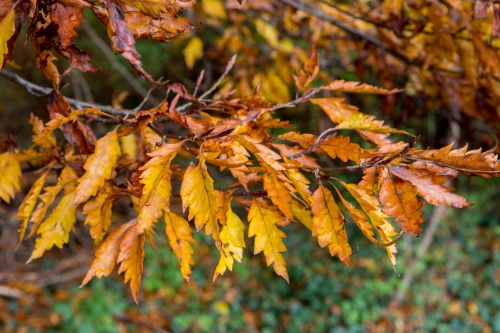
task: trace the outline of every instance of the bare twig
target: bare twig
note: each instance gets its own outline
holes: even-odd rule
[[[0,75],[21,86],[27,90],[31,95],[38,97],[46,97],[53,93],[53,89],[51,88],[41,86],[26,80],[20,76],[16,74],[7,71],[3,69],[0,73]],[[69,104],[77,108],[87,107],[90,108],[96,108],[106,113],[113,115],[133,115],[137,112],[134,110],[120,109],[116,109],[110,106],[93,103],[84,102],[73,98],[65,97]]]

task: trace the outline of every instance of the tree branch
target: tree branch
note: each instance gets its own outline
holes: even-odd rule
[[[0,75],[17,84],[21,86],[29,93],[34,96],[39,97],[46,97],[53,93],[53,88],[44,87],[28,81],[20,76],[16,74],[7,71],[3,69],[0,73]],[[106,113],[113,115],[120,115],[124,116],[129,115],[135,115],[136,111],[134,110],[120,109],[116,109],[110,106],[93,103],[84,102],[76,99],[70,98],[65,96],[64,98],[69,102],[69,104],[78,109],[80,109],[83,107],[96,108]]]

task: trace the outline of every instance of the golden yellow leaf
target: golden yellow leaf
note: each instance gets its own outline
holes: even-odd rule
[[[74,205],[77,205],[88,200],[90,196],[96,195],[99,188],[103,186],[106,180],[110,178],[114,167],[121,152],[118,140],[117,130],[115,129],[98,140],[96,146],[94,154],[89,156],[84,166],[86,172],[82,177],[78,179],[79,184],[76,190],[77,194],[75,198]]]
[[[312,205],[313,201],[311,192],[309,188],[309,181],[301,172],[296,169],[285,169],[285,174],[290,180],[301,197],[305,200],[308,205]]]
[[[117,261],[117,263],[121,263],[118,273],[126,272],[124,279],[126,283],[130,281],[130,286],[134,300],[138,304],[138,294],[141,284],[141,277],[143,270],[145,233],[139,234],[137,229],[133,226],[125,231],[123,238],[121,239]]]
[[[278,30],[273,26],[270,24],[259,18],[256,18],[254,21],[255,26],[257,31],[266,41],[270,45],[274,47],[278,46],[279,42],[278,36],[279,36]]]
[[[205,231],[207,235],[211,234],[215,242],[216,247],[222,252],[222,250],[216,214],[217,210],[216,200],[213,185],[213,180],[208,173],[203,156],[197,166],[191,164],[186,171],[183,180],[180,192],[184,211],[189,207],[189,220],[195,219],[195,224],[197,231],[205,227]]]
[[[44,129],[44,125],[42,120],[32,114],[31,113],[30,120],[30,124],[32,125],[33,129],[33,137],[32,135],[33,140],[38,137],[43,133]],[[39,139],[36,143],[37,144],[41,147],[47,149],[51,149],[56,147],[56,139],[53,133],[47,133],[43,138]]]
[[[150,229],[154,223],[162,216],[164,211],[168,209],[171,191],[170,174],[170,164],[184,142],[180,142],[172,144],[165,144],[147,155],[152,158],[139,169],[143,171],[140,177],[140,182],[144,185],[139,202],[141,209],[138,216],[137,229],[140,233]]]
[[[196,60],[200,59],[203,55],[203,43],[201,39],[195,36],[196,37],[192,37],[188,44],[186,46],[183,51],[184,58],[188,69],[192,69],[196,61]]]
[[[191,245],[197,243],[192,236],[193,233],[189,224],[184,218],[174,213],[168,211],[165,214],[166,229],[165,231],[170,245],[174,253],[178,259],[182,275],[189,284],[190,282],[190,275],[192,271],[190,266],[194,264],[194,261],[192,255],[194,251]]]
[[[85,225],[90,225],[90,234],[96,246],[100,245],[111,224],[112,211],[112,207],[115,197],[112,196],[113,193],[111,185],[104,186],[93,201],[88,201],[83,208],[83,214],[86,214]]]
[[[295,216],[299,221],[300,222],[310,230],[312,231],[313,227],[313,221],[312,216],[310,210],[300,204],[296,201],[292,201],[292,210]]]
[[[348,241],[346,230],[344,226],[345,219],[336,203],[335,202],[332,193],[320,183],[320,185],[313,195],[313,203],[312,207],[313,219],[313,227],[312,234],[318,238],[318,242],[321,247],[328,246],[331,255],[335,256],[337,253],[339,257],[347,266],[351,267],[350,258],[352,251]]]
[[[202,4],[204,13],[213,17],[219,19],[223,20],[226,19],[226,11],[224,7],[224,1],[218,0],[206,0],[202,2]]]
[[[18,212],[18,220],[23,221],[19,230],[20,238],[19,245],[23,239],[28,225],[29,220],[34,209],[37,201],[45,182],[48,172],[47,170],[42,176],[37,179],[33,185],[23,201],[19,207]]]
[[[287,251],[287,249],[282,239],[286,237],[286,234],[278,228],[276,224],[281,222],[286,219],[277,211],[269,209],[257,200],[253,200],[248,216],[248,220],[250,223],[248,236],[251,237],[255,236],[254,254],[257,254],[263,251],[266,258],[266,262],[268,266],[272,264],[277,275],[281,276],[289,283],[289,278],[286,267],[286,263],[282,254],[280,253]]]
[[[15,155],[15,153],[7,151],[7,152],[0,154],[0,199],[4,200],[5,202],[10,203],[10,200],[14,198],[15,192],[20,190],[20,180],[22,175],[19,161],[18,160]]]
[[[119,138],[121,150],[123,155],[127,155],[128,157],[132,159],[136,159],[138,154],[138,152],[137,137],[135,133],[130,134]]]
[[[136,223],[136,218],[122,225],[116,230],[111,233],[100,245],[96,252],[95,257],[90,268],[80,286],[86,285],[94,276],[100,279],[100,278],[110,275],[117,261],[120,250],[120,244],[126,231]]]
[[[361,84],[358,82],[353,81],[347,82],[344,80],[335,80],[328,85],[321,88],[327,90],[338,92],[360,93],[367,94],[380,94],[385,95],[389,94],[393,94],[403,91],[400,89],[395,89],[389,90],[381,88],[367,84]]]
[[[0,70],[2,69],[4,61],[4,56],[9,52],[7,43],[13,35],[15,31],[15,6],[12,6],[5,17],[0,23]]]
[[[35,259],[39,258],[43,255],[45,251],[51,249],[54,245],[60,248],[66,243],[68,242],[70,232],[76,220],[76,207],[72,204],[76,194],[76,190],[63,196],[58,204],[45,221],[41,224],[39,228],[34,250],[27,262],[28,263]]]
[[[308,60],[304,65],[303,69],[299,71],[298,75],[293,75],[296,84],[299,89],[301,89],[309,85],[315,78],[319,71],[319,58],[317,52],[315,48],[313,48],[311,56]]]
[[[244,226],[241,220],[232,210],[230,204],[229,204],[226,211],[226,224],[222,228],[220,234],[223,249],[225,255],[220,254],[220,259],[215,271],[213,278],[214,282],[218,275],[224,275],[226,268],[232,271],[234,260],[241,262],[243,255],[243,247],[245,247],[244,236]]]
[[[140,12],[149,16],[153,18],[159,18],[161,12],[169,12],[173,11],[175,12],[180,9],[186,8],[190,8],[196,4],[195,0],[178,1],[164,0],[113,0],[113,2],[117,3],[121,2],[135,6]]]

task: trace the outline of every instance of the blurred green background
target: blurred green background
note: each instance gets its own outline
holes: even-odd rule
[[[253,256],[253,239],[248,240],[243,262],[212,283],[212,277],[219,256],[207,237],[198,232],[192,286],[182,280],[177,260],[169,248],[161,222],[157,226],[156,254],[148,244],[139,307],[134,303],[128,288],[116,273],[106,279],[93,281],[81,290],[79,285],[95,253],[81,220],[68,245],[62,250],[54,250],[37,262],[25,265],[34,241],[24,242],[16,253],[18,223],[15,209],[23,199],[21,194],[10,207],[0,202],[0,326],[2,332],[381,332],[500,332],[500,180],[467,179],[458,177],[454,185],[474,206],[461,209],[447,208],[436,213],[436,207],[426,206],[425,215],[429,222],[434,213],[438,219],[437,228],[431,238],[424,225],[423,237],[414,239],[406,234],[398,243],[397,274],[393,269],[383,248],[378,248],[361,236],[352,222],[347,225],[348,234],[353,251],[353,271],[320,247],[307,229],[297,224],[287,225],[285,243],[289,250],[285,254],[290,276],[290,285],[275,275],[271,267],[266,267],[263,255]],[[15,134],[21,147],[29,142],[31,129],[27,121],[31,112],[47,120],[45,101],[31,96],[19,87],[0,77],[0,135]],[[133,91],[83,31],[76,45],[88,51],[103,71],[99,74],[75,74],[79,83],[86,82],[91,93],[91,99],[108,105],[122,93],[130,93],[123,103],[125,107],[134,107],[143,98]],[[167,44],[140,42],[137,47],[143,58],[146,69],[160,76],[192,86],[198,72],[207,66],[206,61],[199,61],[192,71],[186,70],[181,51],[188,39],[179,39]],[[420,113],[402,115],[401,105],[390,115],[379,113],[381,101],[373,97],[349,97],[351,102],[389,122],[419,134],[424,146],[441,146],[449,135],[448,131],[441,131],[443,119],[436,117],[443,110],[426,110],[425,116]],[[326,121],[316,109],[300,109],[278,115],[296,124],[303,132],[317,132],[320,123]],[[17,72],[28,80],[47,86],[43,78],[34,68],[34,58],[29,47],[20,46],[13,57],[23,68]],[[72,96],[78,93],[70,81],[62,93]],[[355,73],[333,73],[336,77],[357,80]],[[125,205],[116,215],[124,220],[130,213]],[[426,252],[421,249],[422,239],[431,241]],[[98,35],[107,40],[103,29],[95,25]],[[115,60],[129,70],[124,60],[117,56]],[[225,64],[219,64],[213,72],[221,71]],[[479,139],[471,148],[476,148],[483,142]],[[29,176],[23,188],[29,188]]]

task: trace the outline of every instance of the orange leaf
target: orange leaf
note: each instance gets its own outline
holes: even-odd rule
[[[379,195],[383,207],[382,211],[389,216],[394,217],[396,221],[400,222],[403,231],[408,233],[414,237],[418,237],[422,228],[420,224],[424,222],[425,220],[420,210],[423,206],[423,202],[417,198],[417,188],[407,181],[392,177],[390,173],[384,180],[381,187]]]
[[[182,275],[189,284],[190,282],[190,274],[192,273],[190,265],[194,265],[194,261],[192,255],[194,251],[191,245],[197,243],[192,236],[193,233],[189,224],[183,217],[171,212],[165,212],[166,234],[170,245],[174,253],[178,259]]]
[[[402,167],[392,167],[390,172],[402,179],[410,182],[417,188],[418,194],[422,196],[427,202],[437,206],[437,205],[442,204],[451,205],[459,208],[472,205],[463,197],[454,193],[453,194],[453,189],[443,185],[450,179],[445,176],[438,175],[426,169],[422,169],[400,166]]]
[[[143,271],[144,251],[145,234],[139,234],[135,227],[131,227],[125,231],[125,233],[121,241],[118,254],[117,263],[121,263],[118,273],[125,272],[125,283],[130,282],[130,286],[134,300],[138,304],[138,294],[141,284],[141,276]]]
[[[385,95],[398,93],[404,90],[399,89],[395,89],[389,90],[382,88],[377,87],[367,84],[361,84],[358,82],[350,81],[352,82],[347,82],[344,80],[335,80],[328,85],[321,88],[324,90],[329,90],[337,92],[359,93],[368,94],[380,94]]]
[[[140,205],[141,209],[138,217],[137,230],[141,233],[151,228],[153,224],[161,217],[164,211],[168,209],[171,191],[170,172],[170,164],[173,159],[184,142],[173,143],[175,144],[165,144],[147,155],[152,157],[146,164],[139,168],[142,172],[140,182],[144,185],[140,199]]]
[[[304,65],[303,69],[299,71],[298,75],[293,75],[296,84],[299,89],[301,89],[309,85],[314,79],[317,75],[319,71],[319,58],[317,52],[313,47],[311,56],[308,60]]]
[[[358,144],[350,142],[350,138],[339,135],[330,137],[326,140],[322,141],[319,145],[330,157],[334,159],[338,157],[344,162],[351,160],[359,164],[360,162],[360,157],[362,150]]]
[[[77,194],[75,198],[74,205],[78,205],[83,202],[89,199],[89,197],[97,194],[99,188],[103,186],[106,180],[110,179],[111,175],[121,151],[118,140],[117,130],[115,129],[98,140],[96,146],[94,154],[89,156],[84,166],[86,172],[82,177],[78,179],[79,184],[76,190]]]
[[[111,233],[100,245],[96,252],[95,257],[90,268],[80,286],[85,286],[94,276],[100,279],[100,278],[110,275],[117,261],[120,250],[120,244],[126,231],[136,223],[136,218],[122,225],[116,230]]]
[[[312,234],[318,238],[318,242],[321,247],[328,246],[331,255],[335,256],[337,253],[339,257],[347,266],[351,267],[350,258],[352,251],[348,241],[346,230],[344,226],[345,219],[335,201],[331,192],[319,183],[320,185],[313,195],[313,203],[312,207],[313,219],[313,227]]]
[[[266,262],[268,266],[272,264],[277,275],[281,276],[289,283],[289,278],[286,267],[286,263],[281,253],[287,251],[287,249],[282,239],[287,235],[276,226],[277,223],[281,223],[284,219],[279,212],[265,207],[262,203],[254,199],[248,215],[248,219],[250,223],[248,236],[251,237],[255,236],[254,254],[257,254],[263,251],[266,258]]]

